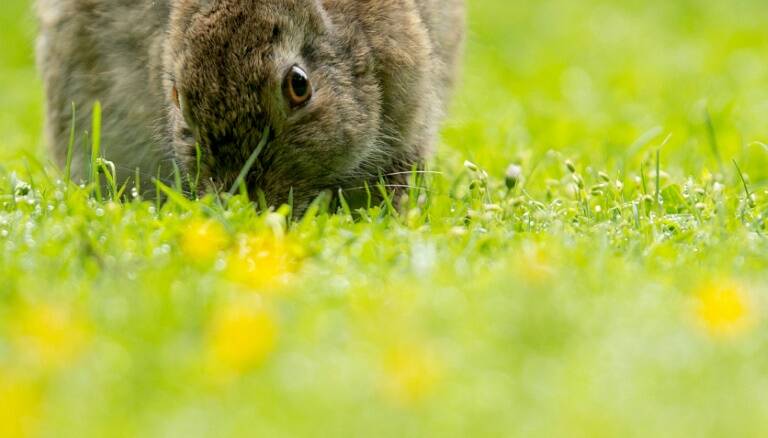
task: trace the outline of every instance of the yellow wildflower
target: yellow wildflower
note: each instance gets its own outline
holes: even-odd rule
[[[399,346],[390,350],[386,355],[384,364],[385,378],[383,384],[383,388],[386,394],[398,402],[408,404],[420,401],[427,397],[435,388],[440,378],[440,370],[439,363],[434,354],[429,350],[414,346]]]
[[[711,335],[717,337],[724,337],[738,335],[745,332],[751,327],[753,319],[753,312],[747,297],[740,286],[729,282],[712,282],[701,287],[696,294],[696,314],[699,324]]]
[[[210,220],[195,220],[188,225],[182,237],[181,244],[181,248],[184,254],[189,258],[196,261],[205,262],[209,262],[215,257],[217,253],[224,249],[228,243],[228,236],[222,225],[218,222]]]
[[[16,318],[11,321],[11,334],[20,357],[36,365],[41,365],[47,368],[59,368],[72,362],[80,353],[83,349],[87,338],[87,331],[83,322],[79,320],[67,308],[48,304],[42,305],[31,305],[22,309]]]
[[[524,246],[520,259],[521,263],[520,268],[523,270],[524,278],[529,281],[535,283],[543,283],[551,279],[554,273],[553,260],[551,253],[545,243],[529,243]]]
[[[253,290],[264,291],[273,291],[284,285],[290,275],[298,269],[302,249],[287,238],[280,239],[269,233],[265,233],[257,236],[253,236],[243,240],[240,245],[239,250],[230,257],[227,264],[227,276],[233,281]]]
[[[21,380],[17,377],[0,373],[0,436],[12,438],[33,436],[35,432],[35,427],[40,415],[40,392],[35,386],[28,382]]]
[[[277,334],[277,326],[271,314],[260,303],[238,301],[226,305],[215,313],[209,329],[207,344],[208,358],[212,367],[218,374],[231,375],[241,374],[262,363],[273,350],[275,346]]]

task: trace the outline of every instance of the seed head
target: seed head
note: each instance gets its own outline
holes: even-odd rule
[[[509,190],[513,190],[520,182],[522,175],[522,169],[520,165],[511,164],[507,169],[505,176],[505,181],[506,185]]]
[[[474,163],[471,162],[467,160],[464,163],[464,167],[469,170],[473,172],[477,172],[480,170],[478,166]]]

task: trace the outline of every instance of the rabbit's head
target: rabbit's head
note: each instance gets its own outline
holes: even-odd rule
[[[250,192],[262,190],[271,205],[286,202],[291,191],[299,209],[321,191],[354,185],[373,177],[385,158],[380,146],[381,98],[370,53],[359,42],[361,36],[352,28],[335,26],[320,0],[175,0],[173,6],[171,24],[164,50],[165,86],[168,106],[168,133],[181,166],[191,175],[200,174],[201,185],[228,190],[261,142],[264,147],[243,181]]]

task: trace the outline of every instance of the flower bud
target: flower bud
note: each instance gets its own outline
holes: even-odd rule
[[[513,190],[520,182],[522,174],[522,169],[519,165],[511,164],[507,169],[505,176],[505,181],[506,185],[509,190]]]

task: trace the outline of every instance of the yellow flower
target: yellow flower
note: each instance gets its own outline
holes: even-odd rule
[[[182,236],[181,247],[184,254],[190,259],[201,262],[209,262],[215,257],[217,253],[224,249],[228,243],[228,237],[226,232],[220,223],[212,220],[195,220],[190,223]]]
[[[207,346],[209,364],[219,375],[239,375],[261,364],[275,348],[277,333],[277,326],[271,314],[261,304],[251,301],[238,300],[219,309],[214,315],[209,328]]]
[[[552,278],[554,271],[552,256],[545,243],[529,243],[524,246],[520,259],[521,261],[520,267],[525,279],[533,283],[544,283]]]
[[[300,264],[301,254],[301,247],[295,244],[287,238],[280,239],[269,233],[250,237],[241,241],[238,251],[229,258],[227,265],[227,275],[229,279],[250,289],[263,292],[268,291],[275,291],[285,284],[292,273],[296,272]]]
[[[46,368],[57,368],[65,366],[72,362],[80,354],[84,347],[87,339],[87,331],[83,322],[79,320],[66,308],[49,304],[33,305],[23,308],[15,319],[11,321],[11,331],[16,349],[20,353],[19,357],[36,365],[40,365]]]
[[[753,312],[747,297],[739,285],[729,282],[713,282],[705,285],[699,289],[696,295],[696,315],[700,324],[708,334],[717,337],[725,337],[737,335],[744,333],[752,326],[753,318]]]
[[[34,436],[35,427],[40,415],[40,392],[35,386],[14,376],[4,374],[0,372],[0,436],[9,438]]]
[[[397,402],[408,404],[420,401],[427,397],[436,387],[440,378],[440,368],[439,363],[434,354],[429,350],[415,346],[399,346],[392,349],[386,354],[384,366],[385,376],[383,383],[383,388],[386,394]]]

